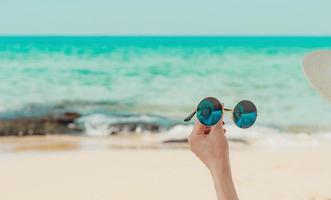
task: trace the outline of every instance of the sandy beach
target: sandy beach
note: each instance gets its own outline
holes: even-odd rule
[[[78,137],[51,136],[53,137],[1,138],[0,143],[3,149],[0,156],[0,182],[1,188],[0,199],[7,200],[18,200],[25,199],[41,200],[76,199],[85,200],[132,199],[191,199],[216,199],[212,181],[206,168],[194,157],[185,144],[176,144],[171,147],[167,146],[147,145],[129,145],[128,140],[117,138],[116,145],[121,139],[123,146],[112,146],[111,139],[93,139]],[[260,146],[246,145],[230,142],[231,156],[234,179],[240,198],[247,199],[331,199],[331,148],[326,146],[310,148],[271,148]],[[82,148],[82,144],[88,143],[89,148]],[[136,144],[136,141],[132,140],[131,144]]]

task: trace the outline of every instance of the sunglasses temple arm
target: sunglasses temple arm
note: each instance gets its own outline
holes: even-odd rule
[[[188,116],[183,120],[186,122],[187,122],[191,120],[196,113],[196,110],[194,111]]]

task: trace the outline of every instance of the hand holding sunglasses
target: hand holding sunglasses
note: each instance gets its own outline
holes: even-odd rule
[[[222,105],[216,98],[212,97],[208,97],[199,102],[196,110],[183,120],[186,122],[191,120],[196,113],[199,121],[203,124],[207,126],[213,126],[221,119],[223,114]],[[238,103],[233,110],[224,107],[224,111],[232,111],[233,121],[238,127],[243,129],[251,127],[255,123],[257,116],[257,111],[256,107],[252,102],[247,100],[243,100]]]

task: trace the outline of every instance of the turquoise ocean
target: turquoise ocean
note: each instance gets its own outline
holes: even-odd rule
[[[183,120],[197,105],[200,100],[208,96],[216,97],[229,108],[233,108],[240,100],[247,99],[254,102],[258,110],[258,118],[255,127],[274,129],[285,133],[331,131],[331,102],[328,102],[315,91],[306,78],[302,68],[302,60],[307,53],[331,48],[331,37],[132,37],[4,37],[0,38],[0,119],[5,120],[40,116],[63,111],[80,113],[81,117],[74,121],[88,134],[102,134],[107,135],[113,124],[148,123],[160,126],[162,130],[168,130],[178,126],[186,126]],[[227,114],[224,120],[231,126],[231,114]]]

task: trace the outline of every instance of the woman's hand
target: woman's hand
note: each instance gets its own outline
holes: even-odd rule
[[[189,135],[188,139],[190,146],[191,151],[204,163],[211,172],[217,194],[218,200],[234,200],[238,199],[233,182],[231,173],[231,169],[230,165],[228,143],[225,134],[226,130],[222,128],[224,123],[222,118],[215,126],[209,127],[202,124],[197,120],[195,123],[192,133]]]
[[[215,126],[209,127],[202,124],[197,120],[195,123],[192,133],[189,135],[188,140],[192,151],[211,171],[222,168],[229,167],[229,156],[228,143],[225,134],[226,130],[223,127],[223,122],[221,119]]]

